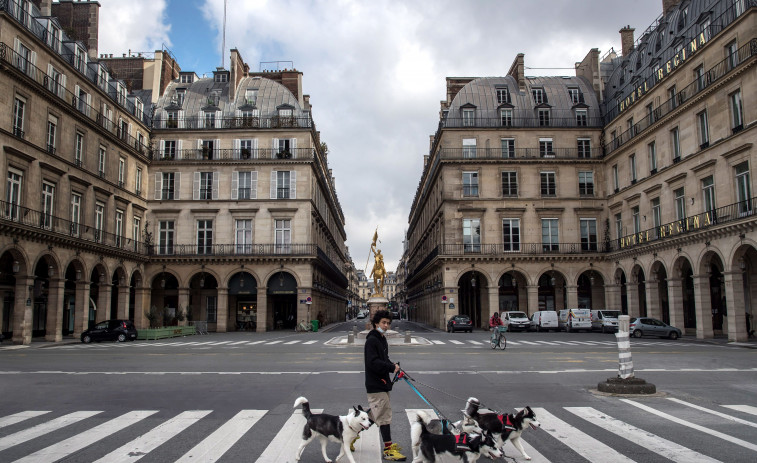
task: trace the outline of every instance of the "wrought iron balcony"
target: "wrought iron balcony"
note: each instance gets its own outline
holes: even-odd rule
[[[308,116],[304,117],[284,116],[269,116],[263,117],[259,116],[241,117],[218,117],[207,118],[203,115],[180,118],[161,116],[156,116],[153,120],[153,129],[178,130],[208,130],[231,129],[268,129],[291,128],[300,128],[313,129],[312,119]]]
[[[283,150],[268,148],[248,149],[250,148],[234,149],[201,148],[176,150],[177,149],[166,149],[155,153],[153,159],[157,161],[186,161],[209,160],[312,160],[316,157],[314,148],[296,148],[287,150]]]
[[[549,117],[545,118],[539,116],[536,110],[528,109],[514,110],[505,117],[479,117],[471,118],[446,116],[441,122],[441,128],[529,128],[552,127],[562,128],[583,127],[602,128],[604,124],[603,118],[599,116],[589,117],[577,117],[573,110],[550,110]]]
[[[439,151],[443,160],[473,159],[532,159],[543,158],[548,159],[552,158],[559,159],[597,159],[602,157],[602,152],[601,148],[582,149],[574,148],[553,148],[552,151],[544,151],[539,148],[517,148],[509,149],[493,148],[471,147],[465,147],[461,148],[441,148]]]
[[[308,256],[315,257],[317,253],[317,245],[313,244],[192,244],[157,244],[149,247],[149,253],[155,257],[165,257],[208,256],[235,256],[239,255],[252,256]]]

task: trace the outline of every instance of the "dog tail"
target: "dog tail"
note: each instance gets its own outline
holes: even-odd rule
[[[424,434],[428,433],[427,426],[432,419],[426,412],[422,410],[418,410],[416,413],[416,421],[420,427],[421,431],[420,434]]]
[[[312,415],[312,414],[309,407],[309,403],[307,399],[306,398],[301,396],[295,402],[293,408],[295,408],[300,405],[302,405],[302,409],[304,417],[308,420]]]

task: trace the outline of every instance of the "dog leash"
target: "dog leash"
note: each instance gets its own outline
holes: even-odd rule
[[[394,379],[393,377],[392,383],[396,383],[399,379],[403,379],[414,392],[430,407],[431,407],[438,416],[442,421],[442,426],[446,427],[447,425],[451,426],[455,430],[457,430],[453,423],[435,406],[411,383],[411,381],[416,382],[416,380],[409,375],[402,369],[401,369],[396,373]],[[419,382],[418,382],[420,384],[424,384]]]

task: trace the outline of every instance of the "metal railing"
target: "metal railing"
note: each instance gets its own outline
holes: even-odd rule
[[[522,159],[553,158],[588,159],[593,158],[597,159],[602,157],[602,148],[583,149],[573,148],[555,148],[551,151],[545,152],[538,148],[520,148],[508,149],[494,148],[466,147],[464,148],[441,148],[439,152],[442,160],[471,159]]]
[[[171,150],[169,149],[155,152],[152,157],[154,160],[163,161],[185,161],[208,160],[309,160],[315,159],[315,152],[314,148],[296,148],[283,151],[271,148],[244,149],[210,149],[197,148],[193,149]]]
[[[200,244],[164,244],[150,246],[149,252],[152,256],[159,257],[163,256],[167,257],[178,256],[232,256],[236,255],[259,256],[315,256],[317,252],[317,246],[314,244],[214,244],[210,245]]]
[[[560,128],[585,127],[600,128],[604,126],[604,118],[597,116],[577,119],[576,115],[571,111],[563,111],[551,110],[548,119],[540,118],[535,110],[514,110],[511,118],[493,117],[476,117],[472,119],[460,117],[454,117],[448,116],[442,119],[441,124],[442,128],[526,128],[555,127]]]
[[[438,255],[443,256],[484,255],[513,254],[526,254],[530,255],[539,254],[567,254],[596,253],[605,251],[605,247],[600,244],[595,242],[591,243],[509,243],[487,244],[443,244],[439,245]]]
[[[157,116],[153,119],[153,129],[178,130],[207,130],[230,129],[252,129],[305,128],[309,129],[313,128],[312,118],[308,117],[269,116],[265,117],[254,116],[248,117],[218,117],[207,118],[203,115],[197,116],[186,117],[179,119],[173,117]]]

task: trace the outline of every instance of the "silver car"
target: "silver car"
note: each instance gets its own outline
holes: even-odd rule
[[[629,332],[636,338],[640,338],[643,336],[657,336],[663,338],[667,337],[674,340],[679,338],[682,334],[681,330],[665,323],[657,319],[646,317],[642,317],[638,318],[630,318]]]

